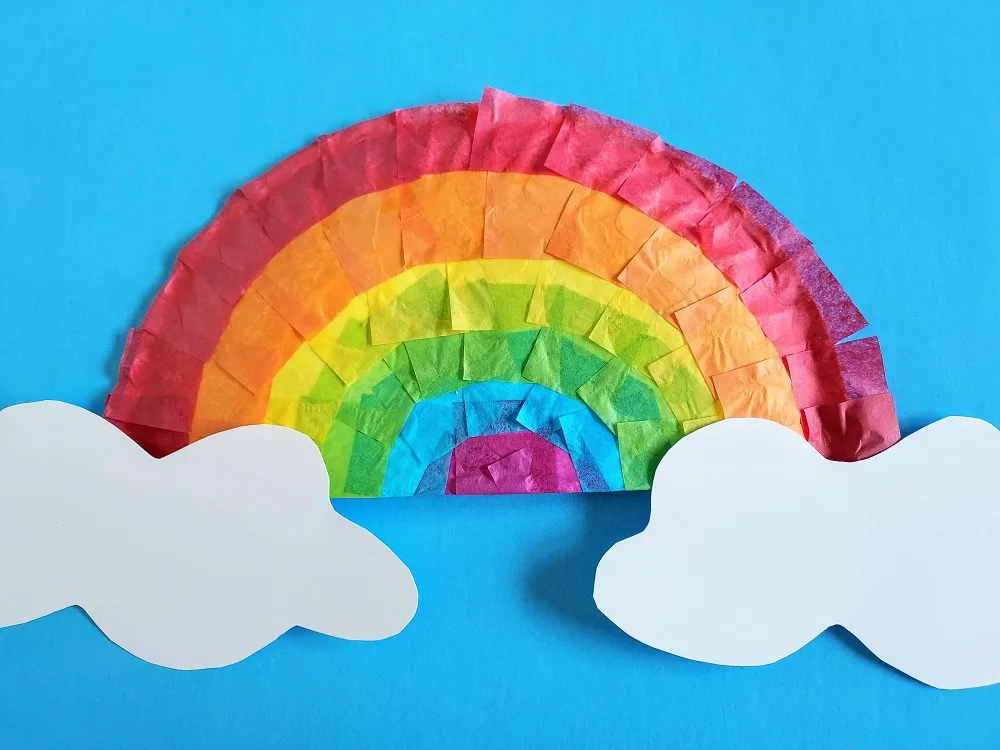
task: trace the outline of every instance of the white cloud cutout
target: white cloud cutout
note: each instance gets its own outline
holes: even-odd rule
[[[852,464],[827,462],[799,437],[781,426],[762,420],[725,420],[686,437],[665,456],[654,477],[650,525],[640,534],[615,544],[598,565],[594,596],[599,609],[626,632],[653,647],[700,661],[734,665],[763,665],[793,653],[829,626],[839,623],[852,632],[879,658],[922,682],[941,688],[975,687],[1000,682],[1000,431],[983,421],[950,417],[925,428],[871,459]]]
[[[109,638],[143,660],[180,670],[218,667],[243,659],[295,625],[346,639],[373,640],[395,635],[410,621],[417,607],[417,589],[408,568],[373,535],[334,512],[328,500],[328,476],[320,454],[308,438],[289,429],[267,425],[243,427],[206,438],[166,458],[154,460],[108,422],[82,409],[55,401],[12,406],[0,412],[0,627],[26,622],[74,604],[82,606]]]

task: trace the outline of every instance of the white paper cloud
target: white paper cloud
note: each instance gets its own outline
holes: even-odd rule
[[[1000,682],[1000,431],[979,419],[947,418],[913,434],[877,457],[853,464],[827,462],[801,438],[777,424],[759,420],[725,420],[686,437],[662,460],[653,483],[651,521],[641,534],[616,544],[598,564],[594,593],[597,606],[624,631],[651,646],[700,661],[734,665],[763,665],[793,653],[829,626],[839,623],[851,631],[879,658],[919,680],[942,689],[972,687]]]
[[[78,603],[111,640],[145,661],[182,670],[230,665],[261,648],[295,625],[342,638],[372,641],[396,634],[411,620],[417,605],[417,590],[409,570],[373,535],[334,512],[328,500],[328,476],[319,452],[305,435],[269,424],[239,428],[204,439],[162,460],[151,458],[111,424],[85,410],[55,401],[13,406],[0,412],[0,626],[22,623]]]

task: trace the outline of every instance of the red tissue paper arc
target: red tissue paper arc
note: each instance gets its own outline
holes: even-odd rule
[[[809,241],[755,190],[724,169],[670,145],[648,131],[574,104],[564,107],[487,88],[480,103],[441,104],[402,110],[324,136],[237,190],[213,221],[181,251],[174,271],[126,348],[119,379],[108,401],[105,416],[157,456],[186,445],[201,372],[232,311],[271,258],[289,242],[349,200],[431,174],[468,169],[559,175],[623,200],[696,244],[742,293],[744,301],[785,359],[807,438],[824,456],[853,461],[877,453],[899,440],[898,423],[875,338],[840,343],[867,323],[815,251]],[[172,372],[166,380],[150,373]],[[197,316],[198,326],[184,325]]]

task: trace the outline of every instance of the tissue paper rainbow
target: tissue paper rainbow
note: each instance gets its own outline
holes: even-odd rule
[[[486,88],[481,103],[433,105],[398,111],[320,138],[235,193],[212,223],[182,250],[171,276],[128,343],[105,416],[153,454],[163,456],[203,437],[236,426],[266,422],[293,427],[313,438],[325,458],[334,496],[646,489],[663,453],[684,434],[725,417],[762,417],[800,432],[827,458],[850,461],[872,456],[900,439],[876,338],[842,342],[867,324],[805,237],[748,185],[713,164],[666,144],[652,133],[578,106],[563,107]]]

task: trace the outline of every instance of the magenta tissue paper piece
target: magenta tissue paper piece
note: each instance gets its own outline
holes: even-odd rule
[[[526,431],[474,437],[465,441],[453,451],[448,480],[448,494],[466,495],[552,493],[580,492],[581,488],[570,455],[535,433]]]

